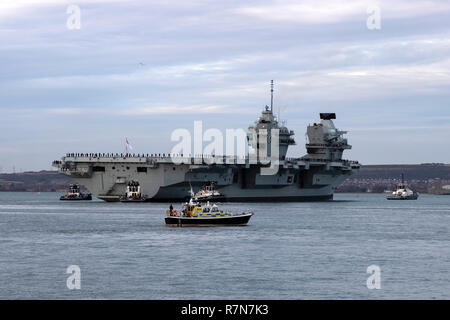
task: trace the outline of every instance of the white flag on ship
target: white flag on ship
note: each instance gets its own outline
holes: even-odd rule
[[[126,143],[127,151],[128,149],[133,150],[133,148],[129,143],[127,137],[126,139]]]

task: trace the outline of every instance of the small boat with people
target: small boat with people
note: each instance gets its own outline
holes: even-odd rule
[[[147,196],[142,194],[141,187],[138,181],[136,181],[132,180],[128,182],[126,190],[126,194],[120,197],[119,201],[122,202],[145,202],[149,199],[148,198]]]
[[[80,191],[80,186],[77,184],[71,184],[67,193],[64,195],[60,197],[60,200],[72,201],[85,200],[92,200],[92,196],[91,193],[84,193]]]
[[[253,212],[247,211],[240,213],[232,213],[228,211],[222,210],[214,203],[207,202],[203,203],[197,201],[192,197],[189,202],[185,203],[182,207],[181,211],[174,210],[172,204],[166,213],[165,223],[169,226],[211,226],[226,225],[231,226],[246,225],[253,215]]]
[[[195,193],[193,197],[198,201],[219,200],[220,200],[224,199],[224,195],[222,195],[217,189],[216,191],[215,185],[212,181],[209,185],[207,184],[202,187],[197,193]]]
[[[417,200],[419,196],[420,195],[416,192],[410,189],[408,185],[405,183],[404,179],[404,175],[402,174],[401,182],[397,184],[397,186],[396,190],[392,192],[392,194],[387,196],[387,200]]]

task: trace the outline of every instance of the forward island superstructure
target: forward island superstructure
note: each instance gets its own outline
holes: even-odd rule
[[[279,167],[274,175],[261,174],[261,168],[269,166],[248,156],[244,158],[221,156],[221,161],[210,161],[215,155],[201,155],[194,157],[183,155],[149,154],[69,153],[60,160],[53,162],[53,166],[83,185],[98,198],[107,201],[118,201],[125,192],[129,181],[138,181],[147,196],[148,201],[184,201],[189,198],[192,189],[198,190],[206,183],[212,183],[223,196],[222,201],[306,201],[331,200],[335,189],[360,166],[358,162],[342,159],[343,151],[352,148],[343,136],[347,132],[336,129],[333,122],[336,117],[334,113],[320,113],[321,122],[308,126],[307,133],[306,155],[296,158],[286,157],[289,146],[295,144],[294,132],[279,124],[273,113],[273,106],[271,102],[271,107],[266,107],[254,125],[249,127],[247,137],[249,150],[257,151],[258,157],[262,154],[267,158],[271,158],[271,130],[278,129],[279,135],[279,155],[277,163]]]

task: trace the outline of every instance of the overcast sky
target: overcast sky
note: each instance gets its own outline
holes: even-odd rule
[[[177,128],[193,129],[193,120],[204,120],[204,128],[247,128],[270,101],[269,82],[275,79],[275,110],[296,134],[297,145],[290,149],[289,156],[304,155],[306,125],[318,121],[318,112],[337,112],[336,127],[349,131],[347,138],[354,148],[344,156],[368,164],[450,162],[450,0],[347,1],[279,0],[274,1],[232,0],[223,1],[195,0],[136,1],[114,0],[0,0],[0,169],[4,172],[46,169],[66,152],[123,152],[125,136],[139,153],[169,152],[176,143],[170,141],[170,133]],[[381,9],[381,30],[367,29],[368,9],[374,3]],[[81,9],[81,29],[67,29],[68,8],[72,3]]]

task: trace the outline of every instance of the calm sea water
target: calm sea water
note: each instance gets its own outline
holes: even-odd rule
[[[173,228],[164,226],[164,217],[168,204],[136,204],[106,203],[101,201],[81,202],[60,202],[58,193],[0,193],[0,299],[249,299],[450,299],[450,196],[421,195],[418,201],[386,201],[384,195],[368,194],[337,194],[332,202],[299,203],[225,204],[225,208],[237,210],[252,208],[255,214],[247,227]],[[69,290],[66,285],[68,265],[78,265],[81,270],[81,290]],[[381,289],[369,290],[366,285],[367,269],[371,264],[381,267]]]

